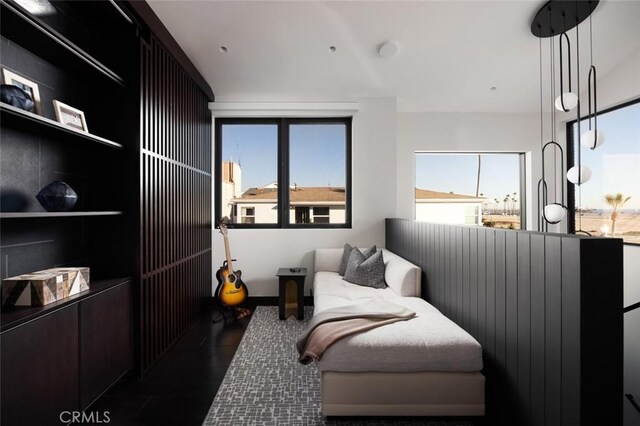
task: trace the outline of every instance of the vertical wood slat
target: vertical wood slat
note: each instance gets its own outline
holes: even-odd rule
[[[532,235],[530,242],[531,254],[530,259],[531,273],[530,280],[531,302],[530,314],[531,324],[530,330],[531,342],[531,409],[531,424],[545,424],[545,300],[545,238],[541,235]]]
[[[417,223],[399,219],[386,219],[386,248],[423,267],[423,297],[482,343],[486,382],[487,412],[490,424],[556,425],[569,424],[617,424],[621,423],[622,354],[622,240],[586,238],[573,235],[558,235],[521,231]],[[602,282],[607,282],[606,293],[602,292]],[[614,361],[603,365],[602,358]]]
[[[143,374],[161,356],[200,313],[203,300],[211,296],[211,239],[205,236],[210,226],[211,204],[205,201],[211,199],[211,120],[206,97],[159,42],[152,37],[149,46],[142,42],[141,99],[141,163],[140,269],[138,302],[141,342],[137,358],[139,371]]]

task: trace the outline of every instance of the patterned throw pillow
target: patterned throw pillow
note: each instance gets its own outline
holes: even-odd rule
[[[346,272],[347,266],[353,247],[349,244],[345,244],[343,253],[339,270],[339,275],[344,276]],[[376,245],[374,245],[369,249],[365,249],[362,253],[366,256],[364,257],[368,257],[377,251]]]
[[[343,280],[356,284],[376,288],[386,288],[386,283],[384,279],[385,271],[385,265],[383,259],[382,252],[378,251],[369,255],[368,257],[357,248],[353,248],[351,252]]]

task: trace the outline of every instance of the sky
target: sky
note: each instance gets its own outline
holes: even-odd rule
[[[475,196],[478,164],[478,154],[451,154],[429,153],[417,153],[415,161],[416,188],[445,192],[453,192],[458,194]],[[480,193],[483,193],[485,198],[503,200],[508,193],[512,197],[515,191],[519,200],[519,185],[520,177],[519,154],[481,154]]]
[[[301,186],[324,186],[345,187],[346,160],[345,127],[340,124],[290,125],[290,184]],[[262,187],[277,180],[277,125],[223,125],[223,161],[235,161],[241,165],[242,175],[242,191],[255,187]]]
[[[628,209],[640,209],[640,102],[599,116],[598,128],[606,134],[605,143],[594,151],[582,148],[582,163],[590,168],[593,176],[591,180],[582,185],[581,206],[587,208],[604,208],[604,194],[620,192],[631,198],[624,207]],[[339,124],[326,124],[306,125],[291,125],[290,138],[290,183],[300,186],[345,186],[345,135],[344,126]],[[277,126],[273,124],[259,125],[223,125],[223,160],[239,162],[242,168],[242,191],[252,187],[261,187],[277,180]],[[415,163],[415,183],[418,188],[469,195],[475,195],[477,167],[477,154],[418,154]],[[503,200],[506,194],[519,193],[519,159],[517,154],[482,154],[480,190],[486,198]],[[583,119],[582,132],[588,130],[587,123]]]
[[[592,151],[587,148],[582,147],[582,164],[590,168],[592,172],[592,178],[583,184],[581,189],[582,195],[581,206],[585,208],[607,208],[603,195],[621,193],[626,197],[630,195],[631,199],[624,205],[624,209],[640,209],[640,102],[598,116],[598,130],[604,132],[605,136],[604,144]],[[588,131],[588,122],[584,119],[581,124],[581,133]],[[576,205],[578,205],[578,195],[576,191]]]

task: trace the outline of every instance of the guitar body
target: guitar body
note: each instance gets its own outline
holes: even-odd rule
[[[248,290],[241,278],[241,271],[230,271],[226,261],[225,261],[222,267],[217,271],[216,276],[218,283],[216,291],[216,296],[220,304],[226,308],[234,308],[242,304],[248,298]]]

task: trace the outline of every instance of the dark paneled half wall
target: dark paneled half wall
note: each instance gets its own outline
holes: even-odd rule
[[[208,97],[158,41],[151,36],[149,43],[141,40],[141,107],[140,186],[139,284],[136,294],[137,316],[136,339],[138,368],[142,374],[170,347],[191,322],[200,315],[204,303],[211,295],[212,274],[211,263],[211,199],[212,131]]]
[[[423,297],[477,339],[483,347],[484,368],[489,424],[516,425],[617,425],[622,423],[623,312],[623,240],[486,228],[434,224],[398,219],[386,219],[386,248],[422,267],[423,273]]]

